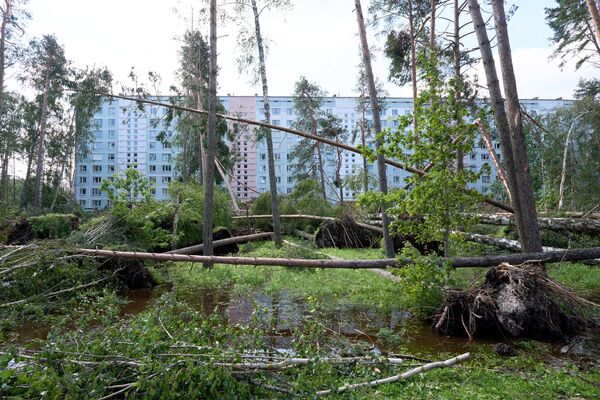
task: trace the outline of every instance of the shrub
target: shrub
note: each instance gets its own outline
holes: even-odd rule
[[[31,227],[33,238],[40,239],[55,239],[64,238],[70,235],[70,233],[79,228],[79,218],[72,214],[46,214],[29,218],[27,220]]]

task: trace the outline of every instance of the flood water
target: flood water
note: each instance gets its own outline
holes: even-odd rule
[[[206,315],[218,313],[229,325],[247,325],[253,322],[265,327],[269,333],[267,338],[272,346],[283,349],[288,348],[294,332],[302,329],[302,324],[309,318],[316,318],[332,334],[339,334],[370,350],[375,354],[394,354],[399,347],[414,355],[433,356],[440,353],[459,354],[504,341],[501,337],[495,340],[472,340],[439,336],[433,333],[429,325],[423,322],[417,322],[406,310],[394,310],[383,312],[374,308],[366,308],[348,304],[332,309],[314,311],[306,301],[293,298],[286,289],[274,295],[257,291],[249,293],[233,293],[226,290],[200,289],[187,297],[189,305]],[[587,359],[597,364],[600,353],[600,332],[596,331],[575,339],[571,343],[557,342],[550,344],[552,351],[550,356],[558,360],[578,360]],[[165,292],[166,288],[133,290],[123,293],[124,302],[120,307],[120,318],[125,319],[146,310]],[[40,339],[45,340],[51,328],[38,326],[33,323],[27,323],[5,335],[5,343],[24,344]]]

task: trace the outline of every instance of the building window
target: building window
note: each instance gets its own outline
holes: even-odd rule
[[[80,195],[85,196],[87,192],[86,189],[87,188],[80,188]]]
[[[114,138],[115,136],[115,131],[113,130],[109,130],[108,133],[108,137],[110,138]]]
[[[281,109],[279,108],[273,108],[272,110],[272,114],[275,115],[280,115],[280,113]]]
[[[260,160],[266,160],[266,154],[260,154]]]
[[[116,119],[109,119],[108,122],[108,126],[111,127],[115,127],[116,125]]]
[[[162,188],[161,193],[162,191],[162,195],[168,195],[168,189],[166,188]]]
[[[171,170],[171,165],[162,165],[162,171],[165,172],[170,172]]]
[[[100,200],[92,200],[92,206],[96,208],[100,208],[101,206],[102,201]]]
[[[115,155],[113,152],[112,154],[108,154],[108,160],[110,161],[114,161],[115,159]]]
[[[162,154],[162,161],[171,161],[171,155],[166,153],[164,154]]]
[[[266,178],[265,176],[261,176],[260,178],[259,176],[259,183],[262,184],[266,184],[267,179]]]
[[[280,160],[280,154],[278,153],[274,153],[274,160]]]
[[[108,110],[108,114],[111,115],[116,115],[116,108],[114,107],[109,107]]]
[[[150,149],[154,149],[156,146],[156,142],[149,142],[149,147]]]
[[[82,208],[85,208],[87,205],[87,201],[85,200],[79,200],[79,203]]]
[[[149,161],[155,161],[156,159],[156,153],[149,153]]]
[[[288,108],[286,109],[287,115],[293,115],[293,108]]]
[[[93,121],[93,125],[98,128],[102,127],[102,119],[94,119]]]
[[[481,154],[481,160],[488,160],[489,158],[489,154]]]
[[[87,182],[87,178],[85,177],[80,177],[79,180],[80,183],[85,183]]]
[[[151,176],[150,175],[149,180],[151,183],[156,183],[156,179],[157,180],[155,176]]]
[[[162,179],[162,183],[167,183],[171,182],[171,177],[169,176],[163,176]]]
[[[93,188],[92,191],[91,195],[94,196],[100,196],[101,193],[99,188]]]
[[[267,168],[267,166],[265,165],[261,165],[260,167],[260,171],[262,172],[266,172]]]
[[[166,149],[167,148],[172,148],[172,147],[171,143],[167,143],[169,142],[165,143],[162,143],[162,148]]]
[[[102,166],[100,165],[94,165],[93,168],[93,172],[102,172]]]
[[[394,183],[399,183],[400,181],[400,177],[398,176],[394,176],[393,179]]]
[[[85,165],[80,165],[79,167],[79,171],[82,172],[87,172],[87,166]]]
[[[115,172],[115,167],[114,165],[111,165],[107,166],[108,173],[109,172]]]
[[[116,143],[114,142],[108,142],[108,148],[110,149],[114,149],[116,147]]]
[[[288,177],[287,180],[288,183],[293,183],[293,177]]]
[[[94,142],[93,144],[93,148],[94,150],[98,150],[102,148],[102,143],[100,142]]]
[[[489,175],[484,175],[480,178],[482,178],[482,182],[485,183],[490,183],[491,179]]]
[[[156,165],[150,165],[149,168],[150,172],[155,172],[156,170]]]
[[[101,183],[102,179],[103,178],[95,176],[94,178],[93,176],[93,183],[99,183],[97,184]]]

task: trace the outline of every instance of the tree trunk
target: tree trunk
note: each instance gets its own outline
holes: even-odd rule
[[[591,17],[596,43],[600,44],[600,12],[596,3],[595,0],[585,0]]]
[[[540,217],[537,224],[540,228],[547,229],[559,232],[571,232],[595,234],[600,233],[600,220],[589,218],[560,218]],[[515,226],[516,224],[514,216],[507,214],[468,214],[468,216],[474,217],[479,223],[506,226]]]
[[[234,192],[229,180],[228,181],[226,173],[219,160],[215,158],[215,167],[216,167],[224,182],[230,196],[232,203],[233,208],[236,213],[240,213],[240,209]]]
[[[271,237],[274,234],[271,232],[263,232],[249,235],[232,237],[224,239],[213,241],[213,248],[235,243],[246,242],[254,240],[262,239]],[[198,254],[202,252],[204,248],[203,244],[196,245],[170,251],[166,254],[178,254],[189,255]]]
[[[363,167],[363,193],[365,194],[368,192],[369,188],[368,161],[365,154],[362,155]],[[364,108],[363,111],[363,119],[361,122],[361,144],[365,149],[367,144],[366,141],[366,129],[364,121],[365,120],[364,115]]]
[[[521,204],[519,218],[522,224],[521,230],[523,234],[521,240],[524,252],[539,252],[542,248],[535,205],[535,200],[531,183],[527,154],[525,137],[522,124],[521,109],[518,96],[516,80],[513,67],[511,51],[503,0],[492,0],[496,30],[496,34],[506,100],[508,119],[514,162],[518,200]]]
[[[174,205],[173,227],[172,234],[173,236],[171,244],[171,249],[173,250],[177,249],[178,242],[177,237],[178,233],[178,229],[180,214],[180,194],[179,190],[177,190],[173,199]]]
[[[47,71],[45,77],[44,90],[42,102],[40,125],[37,141],[37,154],[36,177],[36,190],[33,205],[37,212],[41,211],[42,207],[42,203],[44,175],[45,142],[46,125],[47,121],[48,103],[49,77],[49,71]]]
[[[377,135],[381,130],[380,111],[374,77],[372,69],[370,51],[368,45],[360,0],[355,0],[355,11],[356,11],[364,65],[368,84],[373,120],[374,129]],[[380,191],[384,194],[388,193],[387,182],[386,165],[384,157],[380,152],[383,143],[376,139],[377,161],[379,180],[379,185]],[[395,254],[393,242],[389,232],[390,221],[386,211],[386,207],[382,203],[381,207],[384,236],[384,244],[387,257],[394,257]]]
[[[480,120],[476,120],[475,124],[479,127],[482,139],[488,151],[489,155],[493,162],[499,178],[503,185],[508,196],[510,202],[512,203],[512,198],[510,190],[508,185],[507,178],[506,174],[502,165],[496,154],[490,135],[485,126]]]
[[[274,153],[271,128],[266,128],[264,131],[267,148],[268,168],[272,210],[273,218],[274,240],[277,247],[282,246],[282,238],[280,217],[276,179]],[[265,119],[271,124],[270,115],[270,107],[269,100],[265,58],[263,40],[260,27],[259,13],[257,7],[256,0],[252,0],[252,8],[254,16],[256,38],[259,57],[259,65],[263,94],[263,100],[265,112]]]
[[[339,191],[340,203],[343,204],[344,202],[344,197],[343,192],[344,186],[342,182],[341,172],[342,162],[342,157],[341,150],[337,147],[335,148],[337,157],[336,174],[336,180],[339,187]],[[336,132],[335,140],[339,143],[339,136]]]
[[[6,39],[6,35],[8,27],[8,23],[11,17],[12,11],[12,0],[8,1],[5,1],[5,9],[0,27],[0,115],[3,115],[4,99],[4,92],[5,70],[6,66],[5,63]]]
[[[414,21],[413,8],[413,4],[412,0],[408,0],[409,16],[409,31],[410,37],[411,59],[411,77],[412,83],[413,105],[413,129],[416,133],[417,126],[417,122],[415,110],[414,106],[415,107],[418,95],[417,84],[417,74],[416,43]]]
[[[454,76],[458,86],[456,93],[456,100],[457,104],[461,104],[462,77],[461,72],[460,29],[460,12],[461,6],[459,0],[454,0],[454,16],[453,45],[453,62]],[[458,149],[456,154],[455,171],[460,171],[464,169],[464,154],[462,150]],[[455,118],[457,125],[462,122],[462,117],[460,114],[459,110],[457,110]]]
[[[497,74],[490,44],[480,8],[477,0],[467,0],[481,52],[491,100],[495,115],[496,126],[499,136],[513,204],[519,237],[525,251],[539,251],[541,247],[541,242],[539,238],[539,232],[535,218],[535,206],[530,203],[533,199],[529,179],[528,166],[524,166],[525,170],[518,169],[515,154],[514,147],[524,145],[522,138],[513,144],[511,128],[517,126],[514,120],[509,124]],[[502,43],[501,57],[509,57],[503,61],[503,70],[506,74],[505,81],[513,77],[512,82],[504,82],[510,90],[509,97],[516,95],[510,52],[510,47],[508,46],[506,29],[502,29],[501,23],[497,23],[497,36],[503,36],[497,40]],[[518,167],[523,167],[523,161],[527,161],[523,148],[518,151],[519,159]],[[510,99],[510,115],[514,117],[515,100],[518,108],[518,99],[514,99]],[[531,197],[528,197],[528,193],[523,193],[524,199],[521,199],[521,185],[526,191],[529,187]],[[523,218],[525,212],[533,212],[534,220],[528,215]],[[518,124],[520,127],[520,109],[516,110],[519,118]],[[498,15],[498,22],[503,18]],[[525,224],[526,219],[530,224]]]
[[[54,187],[53,196],[50,208],[51,213],[53,211],[58,197],[58,193],[60,189],[60,184],[62,180],[65,168],[64,163],[62,166]]]
[[[207,133],[206,168],[204,172],[206,184],[204,188],[205,196],[204,212],[203,241],[204,245],[203,252],[204,256],[212,256],[213,252],[213,233],[214,179],[216,144],[216,121],[217,91],[217,0],[210,0],[210,61],[209,84],[209,107]],[[203,264],[207,267],[213,266],[211,262]]]
[[[576,123],[578,119],[582,117],[586,113],[581,113],[574,119],[567,134],[565,141],[562,162],[561,176],[560,180],[559,189],[558,210],[562,209],[564,200],[564,190],[566,178],[567,163],[568,157],[568,152],[569,144],[572,140],[572,134]]]
[[[431,19],[430,26],[431,24],[430,30],[431,28],[430,35],[430,48],[431,54],[434,54],[435,44],[435,33],[436,25],[435,27],[436,17],[436,0],[430,0],[431,10]]]
[[[19,199],[19,205],[22,210],[26,207],[26,197],[28,185],[30,179],[33,160],[33,156],[35,148],[35,144],[33,142],[31,146],[28,153],[28,159],[25,177],[23,181],[23,185],[20,192]]]

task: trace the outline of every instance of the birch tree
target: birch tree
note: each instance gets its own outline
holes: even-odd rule
[[[256,83],[260,80],[262,88],[264,115],[264,120],[270,123],[271,119],[266,62],[266,47],[261,28],[261,14],[266,11],[279,11],[291,8],[292,4],[291,0],[234,0],[236,18],[234,18],[239,28],[238,35],[238,43],[242,52],[238,60],[240,71],[250,69]],[[269,185],[273,218],[274,241],[277,246],[282,246],[282,238],[277,186],[276,180],[272,133],[269,128],[260,128],[258,140],[265,139],[267,150]],[[248,25],[248,19],[252,20],[253,24]]]

